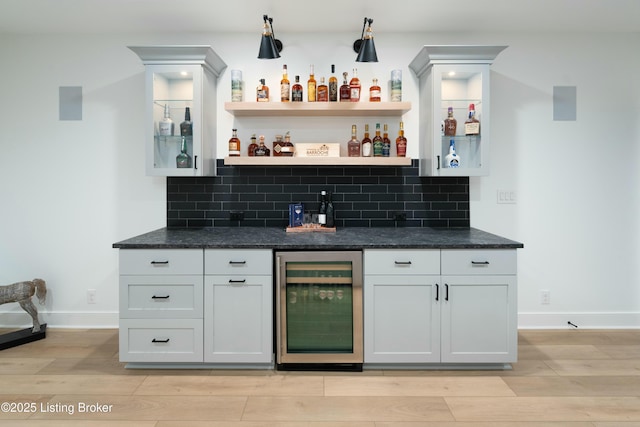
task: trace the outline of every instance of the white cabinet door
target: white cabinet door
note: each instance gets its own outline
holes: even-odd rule
[[[490,276],[442,276],[441,320],[442,324],[442,362],[465,363],[508,363],[517,361],[517,316],[516,275]]]
[[[272,339],[272,276],[219,276],[205,276],[204,361],[216,363],[271,363],[273,350]]]
[[[436,363],[440,361],[440,309],[441,289],[437,283],[438,276],[416,276],[366,275],[364,287],[365,346],[364,363]]]

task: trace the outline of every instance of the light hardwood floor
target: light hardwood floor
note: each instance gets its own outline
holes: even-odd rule
[[[48,329],[46,339],[0,352],[0,425],[31,426],[252,427],[347,427],[501,427],[505,426],[534,427],[623,427],[640,426],[640,330],[598,330],[520,331],[519,360],[510,371],[366,371],[361,373],[189,370],[127,370],[118,360],[117,330],[64,330]]]

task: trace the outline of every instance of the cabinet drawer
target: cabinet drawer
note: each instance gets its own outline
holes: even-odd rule
[[[191,276],[187,275],[181,276],[170,276],[120,276],[120,318],[203,318],[203,275]]]
[[[203,274],[203,253],[202,249],[133,249],[127,250],[122,248],[119,252],[119,266],[121,275],[136,275],[141,274],[146,275],[165,274],[169,275],[184,274]]]
[[[203,362],[203,319],[120,319],[119,354],[121,362]]]
[[[257,249],[243,249],[223,250],[211,249],[205,251],[205,275],[271,275],[273,268],[273,258],[271,250]]]
[[[440,274],[440,250],[410,250],[400,249],[388,250],[365,250],[364,255],[364,274],[406,275],[435,274]]]
[[[471,249],[467,250],[442,250],[442,275],[503,275],[501,274],[515,275],[517,271],[516,249],[494,249],[478,250]]]

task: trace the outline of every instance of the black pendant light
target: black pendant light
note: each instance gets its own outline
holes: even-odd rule
[[[259,50],[258,59],[273,59],[280,58],[279,52],[282,50],[283,46],[281,42],[275,38],[272,25],[273,19],[268,17],[267,15],[263,15],[264,23],[260,46]]]
[[[355,41],[353,45],[354,51],[358,53],[356,60],[356,62],[378,62],[378,60],[373,38],[371,26],[373,19],[367,18],[365,16],[364,20],[361,39]],[[364,32],[366,27],[366,33]]]

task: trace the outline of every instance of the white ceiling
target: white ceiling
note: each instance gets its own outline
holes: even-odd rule
[[[374,19],[373,32],[548,32],[552,31],[575,32],[640,32],[640,0],[321,0],[317,1],[289,0],[0,0],[0,33],[29,34],[46,33],[67,34],[112,33],[261,32],[263,13],[272,16],[275,33],[286,32],[352,31],[359,34],[365,16]]]

